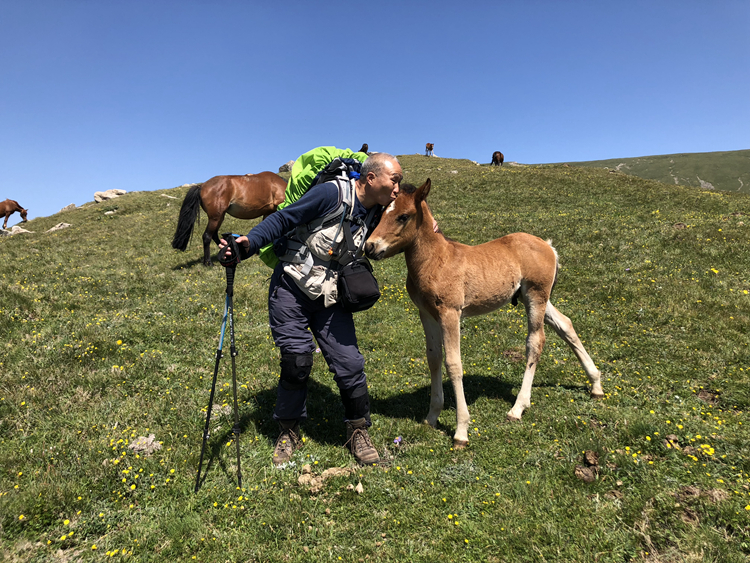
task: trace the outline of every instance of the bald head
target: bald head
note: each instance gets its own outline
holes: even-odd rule
[[[394,164],[399,164],[397,159],[393,156],[387,153],[381,153],[376,153],[368,157],[363,164],[361,170],[361,176],[366,177],[371,172],[377,176],[382,172],[387,162]]]

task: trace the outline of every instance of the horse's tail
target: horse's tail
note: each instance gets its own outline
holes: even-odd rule
[[[196,220],[199,218],[200,198],[200,193],[202,186],[201,184],[191,187],[186,195],[181,207],[177,226],[172,243],[172,247],[181,251],[185,251],[190,240]]]

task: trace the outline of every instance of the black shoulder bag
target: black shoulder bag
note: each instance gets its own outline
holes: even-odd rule
[[[373,274],[371,265],[368,259],[362,255],[362,249],[368,234],[368,225],[374,214],[376,207],[372,208],[364,222],[365,231],[359,248],[355,245],[351,231],[351,224],[348,219],[344,224],[344,233],[348,250],[347,254],[351,259],[340,267],[338,273],[338,290],[339,300],[345,310],[352,313],[362,311],[370,308],[377,302],[381,295],[377,281]]]

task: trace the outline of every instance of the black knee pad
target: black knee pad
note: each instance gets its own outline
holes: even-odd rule
[[[340,390],[340,392],[345,411],[345,418],[349,420],[355,420],[361,418],[365,418],[370,423],[370,402],[368,389],[366,384],[363,385],[350,389]]]
[[[313,354],[282,354],[280,364],[281,368],[280,381],[280,385],[288,390],[297,390],[306,388],[313,364]]]

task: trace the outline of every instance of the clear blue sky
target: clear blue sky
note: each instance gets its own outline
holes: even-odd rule
[[[423,152],[426,141],[435,143],[435,155],[489,162],[493,150],[502,150],[508,162],[541,163],[750,148],[750,1],[707,1],[412,1],[346,2],[190,0],[0,0],[0,200],[10,197],[29,209],[29,218],[52,215],[68,204],[92,201],[94,192],[114,188],[130,191],[163,189],[205,180],[217,174],[241,174],[271,170],[318,145],[357,148],[366,141],[372,150],[401,154]]]

